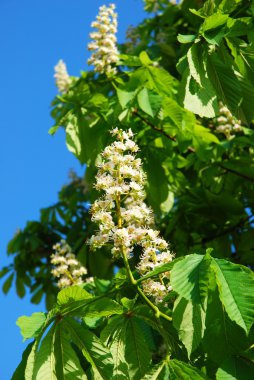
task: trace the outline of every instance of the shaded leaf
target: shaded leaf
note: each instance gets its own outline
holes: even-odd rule
[[[101,379],[106,380],[110,379],[113,373],[113,360],[109,350],[103,344],[97,336],[93,334],[88,330],[83,327],[78,323],[76,321],[69,318],[65,318],[63,325],[66,330],[70,332],[71,337],[74,343],[79,347],[87,361],[91,364],[94,373],[97,379]]]

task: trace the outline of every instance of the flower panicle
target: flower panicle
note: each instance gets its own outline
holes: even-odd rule
[[[104,5],[99,8],[99,13],[96,18],[96,21],[92,22],[91,27],[98,30],[90,33],[90,37],[92,41],[88,45],[88,50],[92,51],[91,57],[88,60],[88,64],[94,66],[95,72],[101,73],[105,73],[111,75],[116,73],[116,68],[111,66],[118,61],[118,57],[119,53],[116,44],[117,40],[116,36],[117,30],[117,14],[115,11],[115,4],[110,4],[108,7]]]
[[[53,246],[54,253],[51,256],[51,264],[53,264],[54,268],[51,272],[54,277],[59,278],[58,283],[57,282],[59,288],[62,288],[73,285],[78,285],[83,283],[82,277],[87,274],[87,269],[80,264],[76,257],[71,251],[70,247],[65,240],[61,240],[61,241]]]
[[[55,72],[54,76],[56,85],[60,93],[65,93],[69,90],[71,83],[71,79],[68,73],[67,68],[65,62],[61,59],[60,59],[54,68]]]
[[[134,255],[135,247],[140,246],[142,253],[137,268],[141,276],[147,275],[152,270],[159,265],[172,261],[173,256],[169,250],[167,242],[159,236],[159,231],[153,230],[154,222],[153,213],[150,207],[144,202],[145,196],[144,186],[146,181],[146,176],[142,169],[142,164],[140,158],[135,157],[139,149],[137,145],[133,140],[133,133],[130,129],[124,132],[122,129],[114,128],[111,133],[116,140],[110,145],[105,148],[101,155],[102,159],[98,167],[98,171],[96,178],[95,188],[103,193],[102,197],[95,201],[91,208],[92,217],[92,221],[98,224],[99,229],[96,234],[91,237],[89,242],[92,248],[95,249],[109,244],[113,246],[111,250],[113,257],[117,259],[124,254],[128,260]],[[162,300],[162,289],[164,289],[164,297],[167,293],[169,280],[167,276],[161,276],[158,288],[153,286],[154,291],[149,293],[147,289],[149,287],[144,280],[144,290],[149,295],[153,296],[158,302]],[[158,291],[158,297],[156,297],[156,288]]]
[[[232,114],[228,108],[221,102],[219,102],[219,116],[214,119],[213,121],[210,125],[210,127],[215,127],[215,131],[219,133],[223,133],[227,139],[231,139],[235,136],[234,133],[238,133],[242,131],[242,129],[241,120],[237,120]]]

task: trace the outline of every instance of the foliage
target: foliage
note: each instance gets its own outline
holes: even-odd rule
[[[72,78],[69,90],[56,96],[52,104],[52,116],[56,122],[49,132],[55,134],[58,128],[65,128],[67,147],[86,168],[84,179],[73,177],[71,183],[60,191],[58,204],[42,210],[40,222],[28,222],[24,230],[18,232],[8,246],[8,254],[14,255],[13,265],[2,270],[1,275],[7,276],[2,289],[6,294],[15,279],[18,296],[23,297],[28,288],[32,294],[31,302],[39,303],[45,293],[48,312],[19,318],[18,322],[24,339],[34,338],[25,351],[13,379],[135,379],[251,379],[254,375],[253,331],[254,311],[254,255],[253,204],[254,194],[254,137],[253,126],[254,78],[253,74],[254,40],[253,26],[254,2],[239,0],[184,0],[177,6],[166,0],[146,0],[145,9],[152,14],[139,25],[129,30],[127,42],[119,46],[120,54],[116,72],[112,75],[82,72],[80,78]],[[147,175],[147,201],[153,208],[158,229],[169,242],[176,258],[141,278],[135,269],[135,257],[131,259],[129,268],[121,259],[114,261],[107,247],[91,253],[84,241],[93,234],[95,226],[90,222],[89,207],[98,195],[93,185],[100,152],[112,141],[109,132],[114,125],[124,130],[132,128]],[[72,286],[57,292],[51,273],[50,257],[53,245],[62,238],[66,240],[95,281],[79,286]],[[142,293],[142,281],[169,272],[173,291],[168,293],[164,302],[156,305]],[[241,124],[241,130],[234,135],[226,136],[213,127],[219,116],[220,101]]]

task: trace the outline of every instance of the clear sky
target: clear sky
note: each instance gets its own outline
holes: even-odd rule
[[[52,137],[46,132],[53,125],[50,116],[50,103],[56,93],[53,77],[53,67],[61,57],[67,64],[70,75],[79,75],[80,70],[86,69],[88,35],[91,21],[95,18],[99,6],[104,4],[104,0],[0,0],[0,44],[1,48],[0,73],[1,143],[0,156],[1,174],[0,221],[1,231],[0,250],[1,254],[0,267],[10,262],[6,255],[6,247],[16,230],[25,226],[26,221],[38,219],[40,208],[49,206],[57,200],[57,193],[66,181],[70,167],[80,173],[84,172],[78,162],[66,149],[63,130]],[[1,359],[0,380],[10,380],[13,372],[19,362],[26,343],[22,343],[22,338],[14,321],[21,315],[29,315],[33,312],[43,310],[44,305],[31,305],[28,297],[20,301],[13,288],[6,297],[0,292],[1,315],[0,320],[1,332],[0,355]],[[142,0],[115,0],[119,14],[119,40],[123,41],[128,24],[137,25],[144,17]]]

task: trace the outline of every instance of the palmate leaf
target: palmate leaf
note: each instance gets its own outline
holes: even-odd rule
[[[184,362],[175,359],[171,360],[168,359],[154,367],[152,369],[149,373],[145,375],[144,380],[180,380],[178,379],[185,380],[197,380],[206,379],[204,374],[194,367]]]
[[[219,290],[220,299],[229,317],[247,332],[251,329],[254,319],[254,274],[247,268],[229,262],[225,260],[212,258],[208,253],[204,256],[195,254],[187,256],[181,261],[174,266],[171,272],[171,283],[173,288],[180,296],[192,301],[194,303],[203,304],[208,292],[210,279],[215,275],[216,283]]]
[[[42,333],[30,348],[30,353],[27,360],[24,380],[38,380],[43,379],[60,380],[86,380],[87,378],[76,354],[71,346],[71,338],[64,329],[64,321],[53,325],[41,342],[40,342]]]
[[[63,328],[69,332],[72,340],[79,348],[82,352],[87,361],[91,364],[95,378],[99,380],[100,379],[107,380],[111,378],[113,374],[113,361],[112,356],[108,348],[101,342],[99,338],[88,330],[83,327],[77,322],[69,318],[65,318],[63,322]]]

